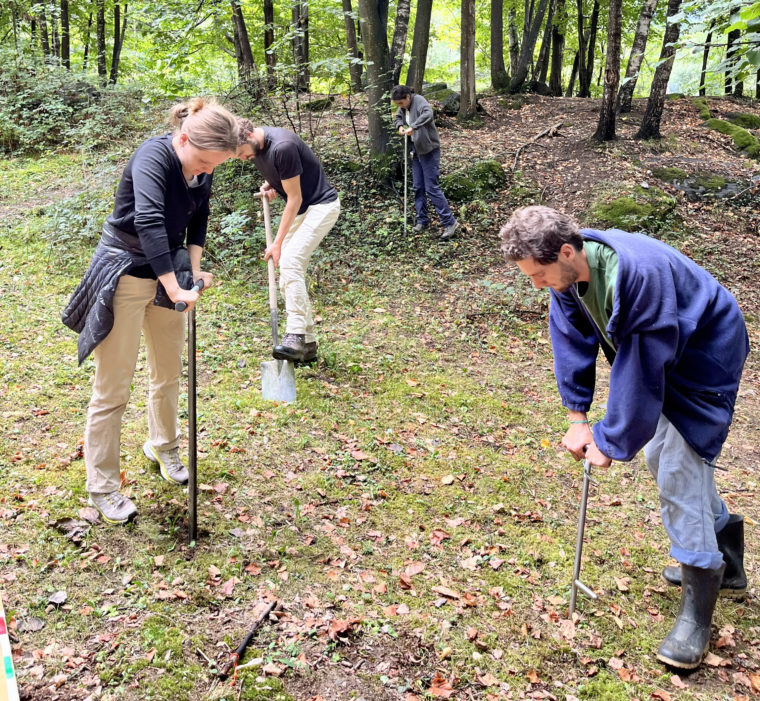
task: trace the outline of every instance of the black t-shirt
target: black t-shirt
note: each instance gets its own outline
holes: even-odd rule
[[[170,251],[185,244],[185,234],[188,244],[205,245],[212,176],[204,173],[198,176],[197,187],[189,187],[182,172],[181,164],[172,146],[172,134],[147,139],[133,155],[123,172],[116,194],[113,212],[107,219],[107,224],[117,229],[137,236],[150,265],[133,268],[128,274],[140,277],[155,277],[173,271]]]
[[[303,201],[298,214],[303,214],[309,206],[336,200],[338,196],[337,192],[327,179],[325,172],[315,155],[303,140],[291,131],[280,128],[262,127],[265,134],[264,145],[261,151],[253,160],[254,166],[283,199],[288,199],[281,182],[299,175]]]

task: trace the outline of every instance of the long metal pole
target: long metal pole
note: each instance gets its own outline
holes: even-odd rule
[[[189,542],[192,543],[197,540],[197,437],[196,414],[196,321],[195,306],[188,314],[188,431],[189,435],[188,460],[188,516]]]
[[[571,619],[575,610],[577,597],[577,590],[579,589],[592,599],[597,599],[597,595],[588,587],[580,581],[580,574],[583,544],[586,519],[588,493],[589,489],[591,466],[589,460],[584,460],[584,473],[579,518],[577,533],[575,557],[572,582],[569,615]]]
[[[407,231],[407,216],[408,184],[408,137],[406,133],[404,136],[404,233],[404,237],[406,237]]]

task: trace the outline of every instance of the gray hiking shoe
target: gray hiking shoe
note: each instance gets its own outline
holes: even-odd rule
[[[161,475],[166,480],[170,482],[183,485],[188,482],[189,475],[185,467],[180,460],[178,448],[167,451],[159,451],[150,444],[150,441],[146,441],[143,447],[144,454],[150,461],[159,465]]]
[[[414,232],[419,233],[429,228],[429,223],[425,222],[420,222],[418,221],[412,228],[413,233]]]
[[[286,333],[283,338],[280,344],[274,347],[272,355],[275,359],[284,360],[288,360],[294,362],[303,362],[306,350],[305,335],[301,334]]]
[[[440,238],[441,242],[447,240],[453,237],[460,227],[459,221],[454,221],[452,224],[444,228]]]
[[[306,342],[304,345],[304,352],[302,360],[299,362],[303,363],[308,364],[316,362],[317,358],[318,346],[316,340],[311,342]]]
[[[133,502],[118,491],[114,491],[109,493],[89,493],[88,499],[88,503],[97,509],[106,522],[112,524],[125,524],[133,520],[137,515],[137,511]]]

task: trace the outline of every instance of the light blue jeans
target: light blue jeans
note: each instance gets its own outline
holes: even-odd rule
[[[670,555],[683,564],[705,569],[717,569],[722,565],[723,558],[717,547],[716,533],[724,528],[729,518],[729,513],[724,503],[717,493],[714,481],[714,467],[697,454],[668,419],[661,414],[654,437],[644,447],[646,462],[658,485],[662,521],[671,542]]]

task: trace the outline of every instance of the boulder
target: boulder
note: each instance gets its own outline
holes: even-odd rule
[[[476,162],[466,168],[445,176],[441,180],[441,187],[448,199],[457,202],[468,202],[474,200],[481,200],[492,199],[507,186],[507,175],[499,161],[491,159]]]

